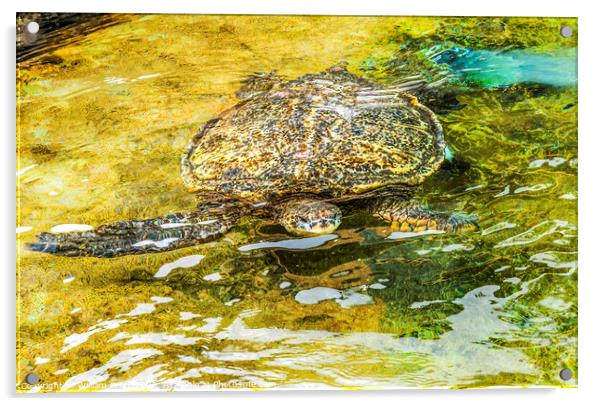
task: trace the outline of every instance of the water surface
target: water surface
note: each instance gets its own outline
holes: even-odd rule
[[[576,378],[562,383],[557,372],[568,366],[577,377],[577,92],[575,80],[553,83],[534,73],[528,80],[511,80],[516,64],[497,63],[524,54],[531,65],[575,52],[576,38],[560,39],[558,28],[574,19],[479,19],[136,15],[21,63],[18,72],[18,310],[18,384],[33,370],[41,376],[41,385],[20,390],[178,390],[240,388],[470,387],[496,385],[576,385]],[[475,233],[404,235],[360,213],[345,219],[337,234],[300,241],[290,237],[278,226],[247,217],[220,241],[166,253],[110,259],[56,257],[25,251],[23,245],[41,231],[83,229],[126,218],[145,218],[194,207],[194,198],[186,192],[179,177],[179,160],[185,145],[202,123],[234,104],[239,82],[252,72],[276,70],[290,78],[324,69],[344,59],[354,72],[392,83],[418,73],[434,81],[441,74],[456,76],[446,84],[458,104],[439,113],[454,161],[425,184],[417,196],[439,209],[472,211],[480,217],[481,230]],[[439,50],[460,48],[495,56],[495,84],[483,67],[470,60],[470,81],[456,73],[468,64],[437,64],[428,58],[434,46]]]

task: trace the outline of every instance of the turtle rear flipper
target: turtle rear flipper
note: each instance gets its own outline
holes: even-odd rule
[[[224,235],[231,227],[237,223],[240,217],[239,212],[232,210],[223,210],[222,212],[209,214],[205,211],[181,212],[154,219],[122,221],[103,225],[92,231],[61,233],[41,233],[35,243],[27,244],[28,249],[32,251],[50,253],[62,256],[78,256],[111,257],[133,254],[167,251],[212,241]]]

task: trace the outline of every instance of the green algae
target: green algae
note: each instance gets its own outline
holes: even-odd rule
[[[185,387],[183,382],[219,388],[253,388],[318,384],[339,387],[392,387],[575,386],[577,378],[564,384],[557,373],[566,366],[577,376],[577,290],[576,253],[577,200],[565,196],[577,197],[577,89],[528,84],[488,90],[458,82],[448,86],[463,108],[439,114],[452,154],[449,164],[424,186],[418,196],[437,208],[475,212],[487,234],[439,235],[388,241],[388,227],[363,213],[345,219],[336,239],[312,250],[294,251],[280,249],[239,251],[237,247],[256,242],[289,238],[280,227],[247,217],[220,241],[160,254],[107,259],[54,257],[24,251],[23,245],[37,233],[63,223],[100,224],[126,218],[144,218],[193,207],[196,199],[186,192],[179,178],[179,155],[201,123],[235,103],[237,83],[251,72],[276,69],[288,77],[318,71],[345,58],[353,70],[389,83],[416,73],[432,81],[445,74],[420,52],[433,46],[460,46],[472,49],[530,49],[543,54],[576,47],[576,37],[565,39],[556,34],[567,23],[577,32],[576,19],[472,18],[407,18],[168,16],[137,16],[54,51],[52,61],[32,60],[18,69],[19,169],[37,165],[18,176],[19,225],[33,228],[18,235],[17,384],[33,369],[48,386],[41,390],[58,390],[71,379],[112,364],[114,357],[132,349],[160,351],[122,369],[111,368],[106,379],[91,387],[66,385],[62,390],[98,390],[146,374],[134,389],[165,390]],[[298,293],[315,287],[328,287],[348,296],[367,295],[371,303],[346,307],[331,299],[307,306],[294,299]],[[153,277],[160,267],[188,255],[205,255],[197,265],[175,269],[162,279]]]

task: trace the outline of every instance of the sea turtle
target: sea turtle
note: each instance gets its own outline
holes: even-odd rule
[[[435,212],[411,199],[413,191],[440,167],[445,157],[445,145],[441,126],[434,113],[404,88],[387,88],[349,72],[343,62],[319,73],[306,75],[286,82],[274,72],[250,76],[237,94],[242,100],[206,123],[190,142],[182,158],[182,178],[187,188],[199,197],[197,210],[177,213],[153,219],[123,221],[101,226],[92,231],[39,234],[37,242],[29,245],[32,250],[70,256],[85,255],[103,257],[162,251],[208,242],[222,236],[246,214],[276,220],[292,235],[332,234],[340,224],[344,213],[360,207],[389,222],[394,230],[407,231],[439,230],[452,231],[476,225],[476,217],[460,212],[449,214]]]

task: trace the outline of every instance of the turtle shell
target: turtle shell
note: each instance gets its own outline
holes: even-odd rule
[[[215,192],[234,198],[262,201],[296,193],[309,193],[337,197],[359,194],[389,185],[418,185],[439,168],[445,156],[445,146],[441,127],[435,115],[414,97],[400,89],[384,88],[350,73],[345,68],[336,67],[322,73],[306,75],[292,81],[280,83],[239,103],[208,122],[192,140],[182,158],[182,175],[185,185],[193,192]]]

